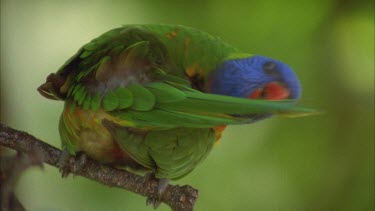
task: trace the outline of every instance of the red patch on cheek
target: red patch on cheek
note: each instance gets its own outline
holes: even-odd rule
[[[286,99],[288,98],[290,94],[289,90],[275,82],[272,82],[268,84],[266,85],[268,86],[264,87],[264,98],[268,100],[281,100]]]

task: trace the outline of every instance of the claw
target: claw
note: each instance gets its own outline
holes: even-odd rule
[[[158,193],[159,197],[159,199],[162,194],[163,194],[167,187],[170,181],[170,179],[162,178],[164,179],[159,179]]]
[[[59,172],[61,172],[63,178],[67,177],[72,171],[72,167],[73,168],[73,172],[76,172],[82,169],[86,163],[87,159],[87,155],[85,153],[81,152],[76,156],[71,155],[68,151],[67,149],[64,149],[61,154],[58,162]],[[75,165],[71,166],[70,159],[75,159]]]
[[[149,172],[145,174],[143,178],[144,179],[144,183],[146,183],[153,180],[156,180],[154,173],[150,172]]]
[[[64,149],[61,154],[59,158],[58,164],[59,170],[59,171],[62,175],[63,179],[64,178],[68,176],[70,172],[69,167],[69,161],[72,156],[70,154],[67,149]]]
[[[85,165],[87,161],[88,155],[82,152],[80,153],[76,156],[76,165],[73,167],[75,167],[74,170],[77,171],[82,170]]]
[[[161,202],[160,200],[153,198],[148,197],[146,201],[146,205],[148,206],[152,205],[153,208],[156,209],[160,206]]]
[[[150,174],[146,174],[144,178],[145,178],[145,182],[152,180],[157,180],[158,184],[158,190],[154,195],[147,198],[146,203],[148,205],[152,205],[154,209],[158,208],[160,206],[161,202],[160,200],[162,195],[166,189],[170,181],[169,179],[159,179],[154,177],[156,176],[152,173],[148,173]]]

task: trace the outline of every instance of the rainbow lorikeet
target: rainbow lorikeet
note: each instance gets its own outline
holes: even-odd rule
[[[66,101],[60,120],[59,129],[63,147],[72,155],[82,151],[92,158],[105,163],[153,172],[156,178],[178,179],[188,174],[205,158],[221,135],[226,125],[247,124],[278,114],[298,114],[307,113],[311,110],[296,106],[296,101],[300,96],[301,87],[297,77],[290,67],[279,61],[262,56],[245,53],[215,37],[193,28],[177,25],[127,25],[109,31],[87,43],[56,72],[49,75],[45,83],[38,88],[39,93],[49,99]]]

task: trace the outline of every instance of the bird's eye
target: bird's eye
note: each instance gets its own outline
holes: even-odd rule
[[[277,67],[276,63],[269,61],[270,62],[266,62],[263,66],[263,68],[266,74],[270,75],[274,75],[278,74]]]

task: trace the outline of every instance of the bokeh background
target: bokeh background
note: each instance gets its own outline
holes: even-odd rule
[[[1,0],[1,122],[30,133],[55,146],[60,146],[57,126],[63,103],[44,99],[35,90],[50,72],[54,72],[82,45],[109,29],[130,23],[168,23],[192,26],[216,35],[247,52],[259,54],[279,59],[291,65],[299,76],[304,88],[302,104],[325,111],[322,115],[294,119],[274,118],[251,125],[229,127],[225,133],[220,144],[215,148],[205,162],[187,177],[174,183],[191,185],[201,191],[195,210],[374,210],[374,2],[370,0],[327,0],[305,1],[298,0],[286,1],[276,0],[254,1],[217,0],[201,1],[105,1]],[[145,206],[145,198],[116,188],[110,188],[80,177],[61,179],[57,169],[47,166],[43,171],[37,168],[30,169],[20,177],[16,192],[27,210],[52,210],[152,210]],[[165,205],[158,210],[169,210]]]

